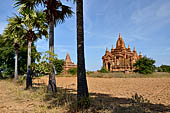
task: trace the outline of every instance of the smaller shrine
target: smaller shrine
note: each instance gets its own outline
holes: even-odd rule
[[[78,66],[74,64],[71,60],[69,53],[68,52],[65,59],[64,70],[64,74],[67,74],[67,71],[70,69],[77,67]]]

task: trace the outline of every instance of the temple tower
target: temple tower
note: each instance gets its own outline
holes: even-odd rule
[[[65,59],[64,70],[64,74],[67,74],[67,71],[70,69],[77,67],[78,66],[74,64],[71,60],[69,53],[68,52]]]
[[[119,36],[118,39],[116,43],[116,48],[114,49],[112,44],[111,52],[110,52],[107,47],[105,53],[106,54],[102,57],[103,63],[103,67],[107,69],[105,70],[112,71],[125,71],[123,72],[129,71],[133,71],[135,67],[133,65],[138,59],[142,58],[142,56],[141,51],[138,57],[135,47],[132,52],[131,50],[129,44],[127,49],[125,46],[125,44],[123,39],[120,33],[119,32]]]

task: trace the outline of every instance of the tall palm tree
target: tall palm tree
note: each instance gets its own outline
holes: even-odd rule
[[[76,9],[77,13],[76,11],[77,21],[77,63],[78,67],[77,78],[77,97],[78,101],[81,101],[82,98],[87,98],[89,96],[88,91],[88,89],[86,77],[85,63],[84,50],[84,31],[83,14],[83,0],[76,0],[76,7],[77,5]],[[81,107],[81,102],[80,105],[77,105]]]
[[[76,9],[77,25],[77,63],[78,67],[77,74],[77,96],[78,104],[78,108],[84,107],[88,107],[88,105],[82,105],[86,103],[87,102],[83,102],[85,101],[89,101],[87,100],[89,96],[88,90],[88,87],[86,77],[85,63],[84,48],[84,25],[83,18],[84,20],[83,13],[83,0],[73,0],[74,4],[76,1]],[[71,0],[66,0],[69,1]],[[83,99],[84,101],[82,101]]]
[[[4,32],[4,36],[5,40],[8,40],[9,38],[13,40],[15,53],[15,72],[14,77],[16,81],[18,78],[18,50],[21,44],[22,46],[24,43],[23,39],[25,31],[24,30],[23,26],[21,24],[21,18],[19,18],[16,14],[15,17],[9,18],[8,21],[9,22],[7,27]]]
[[[42,38],[43,34],[47,39],[48,35],[48,25],[46,23],[46,17],[45,13],[40,11],[40,12],[32,10],[27,9],[23,11],[21,6],[19,11],[21,15],[22,20],[22,24],[24,27],[26,31],[25,39],[27,40],[28,46],[27,63],[27,71],[29,75],[29,68],[31,64],[31,50],[32,42],[38,40],[36,39]],[[25,82],[27,83],[27,88],[30,87],[32,87],[32,82],[30,81]]]
[[[47,32],[48,27],[46,23],[46,17],[44,13],[42,12],[37,12],[33,10],[25,10],[20,12],[22,16],[23,21],[22,22],[25,28],[27,33],[26,32],[25,38],[27,39],[28,45],[28,51],[27,66],[27,71],[28,69],[28,68],[31,64],[31,48],[32,42],[37,40],[38,38],[42,38],[43,34],[46,37],[48,37],[48,30]]]
[[[40,12],[32,10],[28,10],[28,9],[23,11],[21,7],[19,11],[20,15],[20,16],[15,15],[15,17],[8,20],[10,23],[7,28],[6,31],[7,31],[6,34],[8,33],[7,37],[8,36],[11,37],[11,32],[13,37],[13,38],[19,40],[21,43],[24,40],[26,40],[28,45],[28,50],[27,67],[27,71],[28,73],[28,68],[31,64],[31,46],[33,41],[37,40],[37,39],[42,37],[43,34],[46,37],[48,37],[48,30],[47,32],[48,27],[46,23],[46,16],[44,12]],[[15,47],[16,59],[16,64],[17,66],[17,61],[18,55],[17,57],[18,49],[18,42],[17,42],[14,44],[16,48]],[[32,83],[27,83],[28,88]],[[17,75],[17,71],[16,71],[16,75]],[[17,68],[15,68],[16,70],[17,70]],[[21,36],[19,36],[20,34]],[[22,38],[20,37],[22,36]]]
[[[49,52],[53,54],[54,54],[54,28],[56,24],[59,24],[64,22],[65,20],[65,18],[71,17],[73,12],[72,13],[71,8],[67,6],[62,4],[60,0],[14,0],[16,1],[15,5],[16,7],[19,6],[25,6],[24,10],[27,9],[35,9],[33,8],[40,6],[38,5],[42,5],[45,9],[44,11],[45,11],[47,16],[46,17],[48,18],[46,18],[48,22],[49,32]],[[49,76],[49,82],[48,89],[54,91],[52,92],[56,92],[56,84],[55,75],[54,71],[52,71],[50,75]],[[54,57],[53,56],[53,55],[49,55],[49,59]],[[51,61],[48,62],[50,63],[53,68],[54,66],[53,66]],[[51,69],[53,70],[55,69]]]

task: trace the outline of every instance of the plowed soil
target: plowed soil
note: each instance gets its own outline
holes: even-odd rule
[[[109,95],[112,97],[127,98],[131,98],[136,92],[138,95],[142,95],[145,98],[149,100],[153,103],[155,104],[159,104],[170,105],[170,78],[99,78],[87,77],[88,87],[90,93],[108,94]],[[77,78],[75,77],[58,77],[56,78],[57,84],[57,86],[60,87],[64,88],[77,90]],[[48,78],[46,77],[44,77],[37,81],[41,82],[45,82],[47,85],[48,81]]]
[[[117,99],[121,101],[125,101],[126,99],[131,98],[136,92],[138,95],[142,95],[145,98],[149,100],[152,104],[156,104],[153,106],[162,110],[162,111],[159,112],[163,112],[166,107],[160,108],[160,104],[164,106],[169,106],[170,108],[170,78],[99,78],[87,77],[88,87],[90,95],[93,96],[94,94],[99,95],[106,95],[110,97],[106,99]],[[24,90],[25,86],[21,86],[15,85],[12,81],[0,80],[0,113],[25,113],[44,112],[44,113],[48,112],[47,102],[40,98],[38,98],[38,95],[44,95],[40,93],[34,93],[37,92],[35,83],[38,84],[48,84],[48,78],[49,77],[45,76],[38,79],[34,79],[33,81],[34,85],[34,89],[30,91],[28,90]],[[57,85],[57,87],[59,87],[63,89],[69,89],[72,93],[76,93],[77,87],[77,78],[75,77],[56,77]],[[58,108],[52,108],[55,110],[53,112],[59,113],[64,110],[65,110],[65,108],[61,110]],[[107,100],[105,103],[106,105],[108,101],[108,106],[109,106],[111,100]],[[125,103],[123,102],[119,102],[119,104],[121,103]],[[170,111],[166,110],[167,113]]]

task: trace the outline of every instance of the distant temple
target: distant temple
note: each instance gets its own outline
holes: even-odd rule
[[[67,74],[67,71],[70,69],[77,67],[77,65],[76,65],[72,62],[70,57],[68,52],[65,59],[64,70],[64,74]]]
[[[129,71],[133,71],[135,69],[133,65],[136,61],[142,57],[141,52],[140,53],[138,57],[135,47],[131,53],[131,50],[129,44],[127,49],[125,46],[125,44],[122,38],[120,33],[119,32],[119,37],[116,44],[116,46],[115,50],[112,44],[111,52],[110,53],[107,47],[106,50],[105,54],[102,58],[103,62],[103,67],[108,71],[114,72],[115,71],[125,71],[123,72]]]

